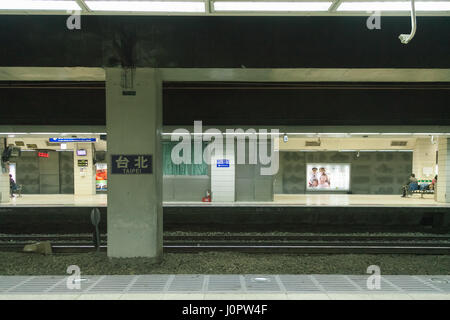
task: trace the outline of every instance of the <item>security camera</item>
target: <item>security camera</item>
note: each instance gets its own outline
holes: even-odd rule
[[[400,37],[399,38],[402,44],[408,44],[412,38],[410,34],[402,34],[398,36]]]

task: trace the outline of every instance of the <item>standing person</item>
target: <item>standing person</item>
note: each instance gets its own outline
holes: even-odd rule
[[[14,194],[12,194],[16,191],[17,187],[17,186],[11,174],[9,174],[10,182],[10,196],[13,197],[14,197]]]

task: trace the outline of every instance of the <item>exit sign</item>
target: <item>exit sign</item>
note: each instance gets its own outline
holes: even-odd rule
[[[43,152],[38,152],[38,157],[47,158],[49,158],[49,153]]]

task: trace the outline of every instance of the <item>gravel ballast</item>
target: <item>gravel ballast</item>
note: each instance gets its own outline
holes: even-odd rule
[[[253,254],[226,252],[183,253],[166,253],[161,263],[153,264],[147,258],[108,258],[106,253],[87,253],[47,256],[30,253],[0,252],[0,275],[66,275],[68,265],[79,265],[82,274],[91,275],[99,274],[120,275],[147,274],[365,274],[369,265],[379,265],[382,274],[412,275],[421,274],[450,275],[450,255],[367,255],[361,254],[355,255],[347,254],[325,255],[262,254]]]

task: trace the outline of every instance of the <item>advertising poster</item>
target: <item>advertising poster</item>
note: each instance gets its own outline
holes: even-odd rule
[[[107,164],[105,163],[97,163],[96,166],[96,190],[99,191],[107,191]]]
[[[323,191],[327,190],[332,191],[350,191],[350,164],[341,164],[319,163],[311,163],[306,165],[307,175],[307,191],[313,191],[318,190]]]

